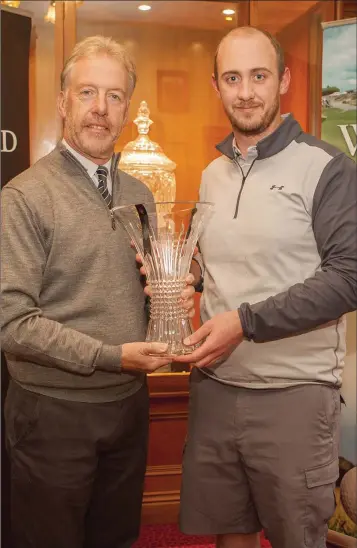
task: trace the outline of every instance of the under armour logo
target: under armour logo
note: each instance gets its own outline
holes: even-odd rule
[[[273,189],[281,190],[285,187],[284,186],[280,186],[272,185],[270,188],[270,190],[275,190]]]

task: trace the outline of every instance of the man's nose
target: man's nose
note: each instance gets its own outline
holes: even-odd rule
[[[105,94],[101,94],[99,93],[96,97],[96,99],[94,105],[94,111],[99,114],[103,116],[103,115],[107,114],[107,109],[108,111],[107,104],[107,99]]]
[[[246,101],[251,100],[254,96],[254,89],[252,83],[249,79],[241,81],[241,84],[238,89],[238,94],[240,99]]]

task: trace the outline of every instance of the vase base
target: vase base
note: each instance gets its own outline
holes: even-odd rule
[[[186,345],[182,342],[192,335],[193,331],[190,319],[182,314],[183,315],[168,320],[164,318],[150,318],[146,339],[146,343],[162,343],[167,344],[167,350],[161,356],[170,358],[171,357],[186,355],[191,354],[199,345]]]
[[[194,347],[191,347],[186,350],[186,349],[179,350],[172,352],[167,352],[160,354],[150,353],[146,354],[153,357],[157,357],[159,356],[165,358],[173,358],[178,356],[187,355],[191,354],[195,349]]]
[[[182,344],[174,344],[170,343],[172,344],[168,343],[168,348],[166,352],[160,355],[161,357],[170,358],[174,358],[179,356],[188,355],[192,354],[194,350],[200,347],[200,343],[196,345],[188,346]],[[148,339],[145,341],[150,343],[157,342],[164,343],[164,341],[153,341]],[[153,353],[149,353],[148,355],[158,357],[158,354]]]

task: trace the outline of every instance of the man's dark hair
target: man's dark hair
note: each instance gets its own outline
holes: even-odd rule
[[[268,38],[274,49],[276,53],[277,59],[278,70],[279,78],[281,78],[284,72],[285,68],[284,52],[278,40],[267,31],[253,27],[242,27],[242,29],[251,29],[260,33],[264,35]],[[220,45],[222,41],[221,41],[216,51],[214,59],[214,76],[216,81],[218,81],[218,65],[217,61],[219,50]],[[222,40],[226,39],[224,37]]]

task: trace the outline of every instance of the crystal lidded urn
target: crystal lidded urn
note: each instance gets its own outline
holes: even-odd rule
[[[156,202],[161,202],[161,208],[170,212],[171,203],[175,200],[176,192],[176,183],[175,174],[176,164],[166,156],[159,144],[151,140],[149,136],[150,126],[154,123],[150,118],[150,111],[146,101],[141,101],[134,123],[137,127],[138,135],[136,139],[126,144],[122,151],[118,168],[138,179],[149,187],[153,195]]]
[[[146,271],[147,281],[151,288],[150,307],[150,316],[146,340],[148,342],[162,342],[168,344],[167,355],[180,355],[192,352],[193,348],[183,344],[183,340],[193,333],[192,326],[186,310],[182,306],[181,294],[186,285],[186,279],[189,273],[194,250],[200,235],[211,212],[213,204],[208,202],[180,202],[162,203],[154,203],[136,204],[112,208],[112,213],[125,229],[141,258]]]

